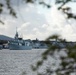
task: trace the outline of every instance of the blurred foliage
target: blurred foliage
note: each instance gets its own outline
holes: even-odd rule
[[[9,14],[13,16],[13,17],[17,17],[16,14],[16,13],[10,3],[10,0],[6,0],[6,4],[8,9],[9,9]]]
[[[36,69],[32,71],[36,71],[40,69],[38,68],[43,65],[44,61],[49,61],[47,60],[49,55],[50,57],[54,56],[54,53],[56,51],[60,51],[64,49],[65,49],[65,50],[67,54],[67,56],[66,57],[62,56],[60,57],[61,63],[60,64],[61,68],[56,69],[55,71],[51,70],[51,65],[49,65],[48,69],[46,66],[46,73],[45,74],[41,73],[38,73],[38,75],[53,75],[51,74],[56,73],[56,75],[69,75],[74,72],[76,72],[76,65],[75,67],[76,61],[76,43],[71,45],[70,45],[72,42],[71,43],[66,41],[67,40],[62,39],[61,40],[59,35],[53,35],[51,36],[45,40],[48,40],[50,43],[50,39],[57,39],[54,41],[58,40],[57,41],[59,40],[62,44],[65,43],[66,44],[65,48],[61,48],[61,49],[56,45],[58,44],[53,44],[53,45],[49,43],[48,49],[42,53],[42,59],[41,60],[37,62],[36,66],[32,68],[36,68]],[[53,63],[55,66],[56,61],[55,63]],[[54,58],[55,58],[56,57],[54,57]]]
[[[16,13],[12,6],[11,5],[10,1],[12,0],[4,0],[6,1],[7,9],[9,10],[9,14],[14,17],[17,18]],[[0,3],[0,14],[2,14],[3,10],[4,4]],[[1,24],[5,24],[4,23],[1,19],[0,22]]]
[[[27,75],[26,71],[24,71],[19,75]]]
[[[25,0],[26,3],[34,3],[34,0]]]
[[[1,2],[0,4],[0,13],[2,13],[3,8],[3,4]]]
[[[4,23],[1,19],[0,22],[0,23],[4,25]]]

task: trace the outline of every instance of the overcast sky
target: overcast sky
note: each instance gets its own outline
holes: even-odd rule
[[[34,39],[38,38],[38,39],[42,40],[46,39],[49,35],[56,34],[58,34],[62,36],[62,38],[64,38],[70,41],[76,41],[76,24],[75,20],[71,19],[70,21],[69,19],[69,23],[66,21],[64,16],[63,13],[57,10],[55,5],[52,5],[54,6],[50,9],[47,9],[47,8],[43,6],[30,4],[26,4],[23,2],[20,1],[22,0],[12,0],[12,2],[11,3],[15,10],[17,14],[18,18],[15,18],[11,17],[7,12],[9,11],[5,8],[4,7],[4,11],[0,18],[3,19],[4,23],[5,21],[5,25],[1,25],[0,23],[0,34],[6,35],[12,37],[14,37],[16,30],[16,26],[20,36],[24,35],[23,36],[23,38],[26,39]],[[69,3],[68,5],[71,5],[74,11],[72,12],[76,14],[75,6],[74,2],[73,4]],[[4,3],[3,0],[0,0],[0,1]]]

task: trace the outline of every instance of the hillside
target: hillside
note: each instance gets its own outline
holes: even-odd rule
[[[9,39],[9,41],[14,39],[12,38],[4,35],[0,35],[0,40],[3,40],[8,41]]]

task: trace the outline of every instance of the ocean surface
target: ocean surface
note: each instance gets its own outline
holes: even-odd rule
[[[33,50],[0,50],[0,75],[34,75],[34,73],[32,73],[31,69],[31,65],[35,64],[37,61],[41,59],[41,54],[46,50],[40,50],[42,49],[38,50],[40,49],[35,50],[37,49]]]

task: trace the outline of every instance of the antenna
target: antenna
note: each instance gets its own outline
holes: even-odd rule
[[[18,35],[19,37],[17,30],[17,26],[16,29],[15,39],[18,39]]]

